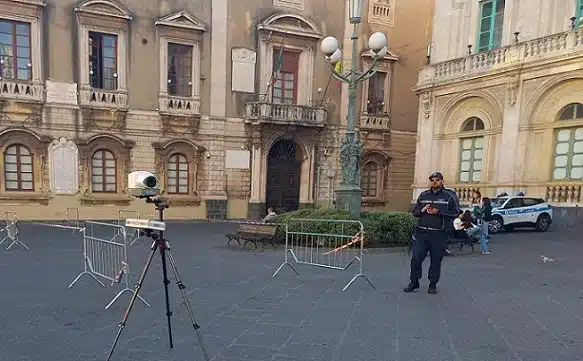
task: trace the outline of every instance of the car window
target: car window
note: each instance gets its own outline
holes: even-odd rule
[[[501,207],[507,199],[508,198],[492,198],[491,200],[491,204],[493,208]]]
[[[544,200],[539,198],[523,198],[523,200],[524,206],[528,207],[529,206],[534,206],[538,204],[544,203]]]
[[[521,198],[514,198],[510,200],[509,200],[505,207],[505,209],[508,209],[522,207],[524,206],[523,199]]]

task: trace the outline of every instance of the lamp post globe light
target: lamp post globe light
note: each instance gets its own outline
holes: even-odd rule
[[[342,58],[342,52],[339,47],[339,41],[333,37],[327,37],[322,40],[320,47],[325,56],[326,62],[331,70],[334,77],[338,80],[348,84],[348,103],[347,128],[345,136],[341,143],[340,156],[341,173],[342,177],[340,186],[336,193],[336,204],[337,208],[346,210],[354,215],[360,216],[362,201],[362,190],[360,186],[360,162],[363,151],[363,144],[355,132],[357,116],[356,107],[357,86],[361,82],[373,76],[377,71],[377,64],[387,53],[387,38],[382,32],[374,32],[370,37],[368,43],[373,60],[372,66],[364,71],[357,70],[358,26],[361,22],[362,0],[349,0],[349,15],[350,23],[353,24],[351,65],[349,71],[337,72],[335,66]]]

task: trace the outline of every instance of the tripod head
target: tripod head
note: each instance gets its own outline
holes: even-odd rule
[[[170,207],[169,200],[161,198],[160,197],[154,198],[151,196],[142,196],[138,197],[138,198],[147,200],[146,201],[146,203],[154,204],[156,208],[156,210],[161,211]]]

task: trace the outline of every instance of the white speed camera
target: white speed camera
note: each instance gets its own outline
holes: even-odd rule
[[[128,190],[131,195],[138,198],[151,197],[159,195],[160,191],[159,181],[152,173],[145,171],[135,171],[128,174]]]

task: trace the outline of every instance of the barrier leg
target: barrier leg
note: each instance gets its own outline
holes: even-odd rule
[[[82,276],[86,274],[93,278],[96,281],[103,287],[105,287],[105,286],[95,275],[88,271],[83,271],[76,277],[68,287],[68,288],[72,288],[73,286]]]
[[[287,250],[285,255],[285,259],[284,261],[275,272],[272,277],[272,278],[276,276],[283,268],[286,265],[290,267],[296,274],[296,275],[300,275],[299,274],[295,268],[293,266],[288,260],[288,252],[291,252],[291,250]]]
[[[135,291],[129,288],[124,288],[126,289],[121,290],[110,302],[105,308],[107,310],[109,309],[122,294],[126,292],[130,292],[133,296],[135,293]],[[147,307],[151,307],[151,305],[144,299],[138,294],[137,293],[137,298],[141,300]]]
[[[86,256],[85,259],[85,267],[84,271],[79,274],[71,283],[68,287],[68,288],[72,288],[75,283],[84,275],[86,274],[88,275],[96,281],[103,287],[105,287],[105,286],[93,273],[88,270],[92,269],[89,261]]]
[[[363,274],[362,253],[362,247],[361,250],[361,255],[360,257],[356,257],[352,259],[349,265],[356,259],[358,259],[359,263],[359,273],[352,278],[346,285],[342,290],[343,292],[347,290],[358,278],[364,278],[371,287],[375,290],[376,290],[376,288],[370,280]]]
[[[27,250],[29,250],[29,248],[22,242],[17,238],[19,237],[15,237],[15,238],[12,242],[7,248],[7,250],[10,250],[14,245],[18,244],[25,248]]]
[[[19,232],[18,227],[17,220],[15,220],[6,227],[7,235],[6,239],[7,238],[11,239],[12,240],[11,244],[7,247],[7,250],[9,250],[15,245],[20,245],[27,250],[29,250],[29,249],[19,238]]]
[[[371,287],[376,290],[376,288],[372,283],[364,274],[360,273],[356,275],[346,284],[346,286],[342,289],[343,293],[345,291],[360,277],[364,278]]]

